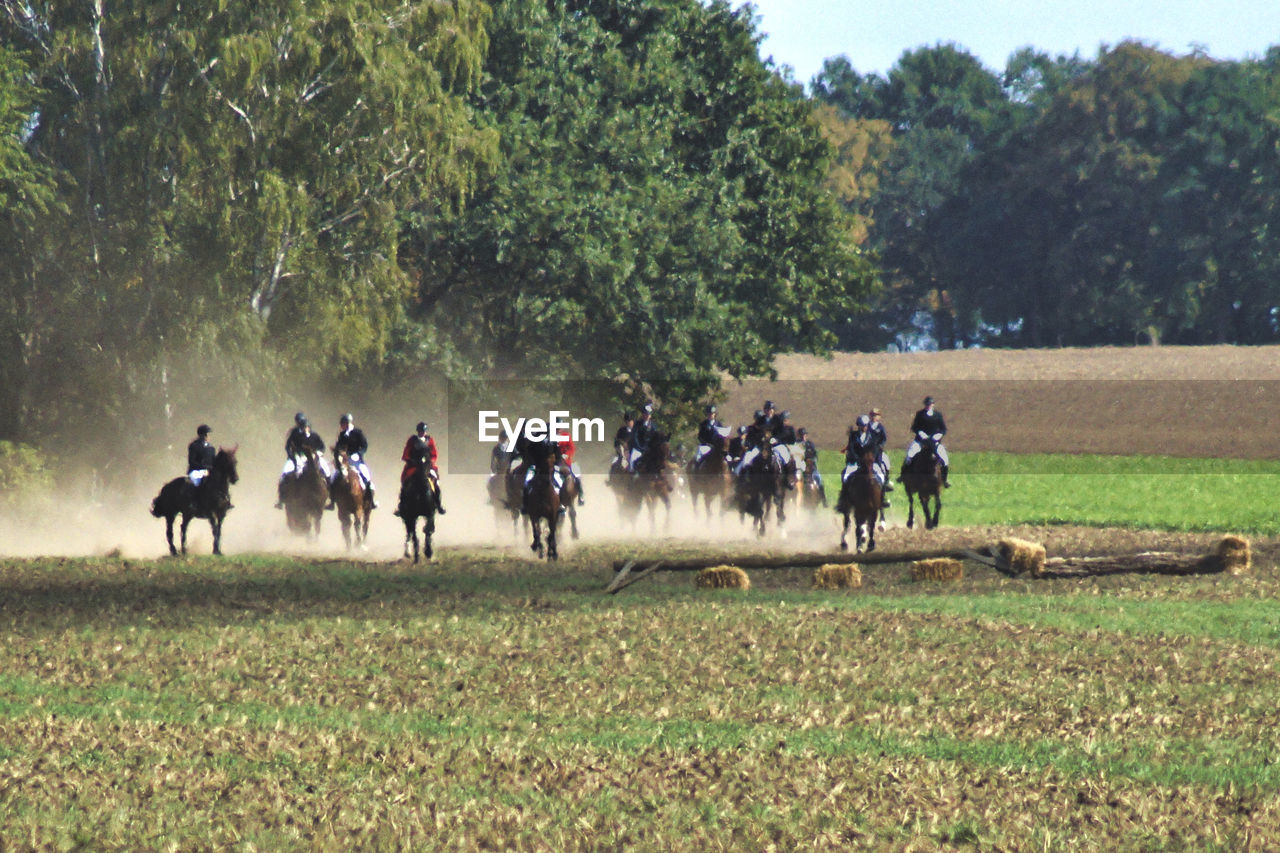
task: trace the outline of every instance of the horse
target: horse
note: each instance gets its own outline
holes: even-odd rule
[[[653,435],[647,448],[635,462],[633,473],[625,475],[623,505],[629,512],[633,524],[642,507],[648,506],[652,533],[657,533],[656,510],[660,502],[666,509],[666,520],[669,524],[672,494],[676,488],[669,462],[670,455],[669,434],[659,432]]]
[[[766,534],[768,513],[771,507],[775,508],[779,525],[785,523],[785,512],[783,499],[785,491],[782,467],[769,440],[765,439],[762,443],[759,452],[743,470],[737,480],[735,495],[740,515],[744,519],[749,514],[753,520],[753,527],[761,538]]]
[[[819,506],[826,507],[828,503],[824,488],[818,482],[817,457],[803,458],[797,461],[795,481],[796,506],[812,509]]]
[[[289,529],[296,533],[307,535],[309,539],[319,538],[322,517],[330,495],[329,484],[321,467],[319,455],[314,448],[304,447],[302,467],[294,473],[286,475],[281,490]]]
[[[548,560],[558,560],[556,529],[561,512],[561,490],[556,487],[554,479],[556,454],[555,448],[551,446],[533,445],[528,452],[532,456],[533,476],[527,487],[522,486],[521,512],[528,518],[533,534],[531,548],[540,558],[545,555]],[[547,525],[546,545],[544,550],[541,530],[544,519]]]
[[[937,453],[937,444],[931,439],[920,440],[921,450],[912,460],[909,467],[904,467],[901,479],[908,500],[909,510],[907,527],[911,529],[914,525],[914,497],[918,495],[926,530],[936,528],[939,522],[941,506],[942,476],[942,465]],[[930,497],[933,501],[933,511],[930,515],[929,504]]]
[[[412,544],[412,559],[415,564],[419,562],[420,550],[417,522],[419,518],[424,519],[421,553],[425,559],[431,559],[433,555],[431,538],[435,531],[435,515],[439,506],[439,497],[436,489],[432,487],[427,473],[430,469],[430,459],[423,457],[417,460],[409,476],[402,480],[397,512],[405,526],[406,534],[403,557],[410,558],[410,544]]]
[[[220,448],[208,475],[203,479],[199,487],[193,486],[187,477],[178,477],[166,483],[152,502],[150,511],[153,516],[166,519],[166,536],[171,556],[179,554],[173,542],[173,526],[175,517],[181,513],[181,553],[187,554],[187,530],[191,518],[204,518],[210,520],[213,536],[213,554],[222,555],[220,544],[222,525],[227,513],[232,506],[229,495],[229,487],[238,481],[236,457],[238,445],[230,449]]]
[[[726,507],[731,494],[732,476],[727,460],[728,439],[724,438],[720,441],[712,444],[702,459],[690,462],[687,467],[689,489],[696,517],[699,499],[703,501],[708,521],[711,517],[712,501],[720,497],[722,513]]]
[[[850,524],[850,514],[854,516],[856,542],[855,551],[875,551],[875,535],[877,524],[882,508],[883,488],[876,476],[874,466],[876,454],[871,448],[861,452],[856,469],[843,480],[835,511],[843,515],[841,550],[848,550],[847,535]]]
[[[353,531],[355,546],[363,545],[367,538],[372,502],[370,493],[364,489],[363,479],[345,450],[339,450],[334,454],[338,474],[331,487],[330,493],[337,511],[347,549],[353,548]]]

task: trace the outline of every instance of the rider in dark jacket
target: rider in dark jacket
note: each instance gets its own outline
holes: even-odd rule
[[[931,440],[936,436],[935,447],[938,458],[942,466],[942,485],[949,488],[948,476],[949,468],[949,458],[940,438],[948,432],[942,413],[934,408],[934,399],[928,395],[923,402],[924,407],[915,414],[911,426],[912,441],[908,447],[898,479],[900,480],[914,458],[922,450],[922,440]]]
[[[190,482],[197,487],[212,468],[216,457],[216,450],[207,438],[212,429],[207,425],[201,424],[197,430],[197,438],[188,445],[187,475]]]
[[[370,471],[367,464],[368,440],[363,431],[354,425],[354,416],[349,412],[340,417],[340,432],[333,447],[335,458],[339,452],[345,451],[362,479],[364,487],[367,491],[372,508],[378,508]]]

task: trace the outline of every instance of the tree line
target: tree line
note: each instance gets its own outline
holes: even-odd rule
[[[846,58],[829,59],[812,82],[813,97],[827,107],[844,138],[865,140],[848,161],[868,179],[842,202],[867,223],[866,245],[876,252],[885,285],[872,314],[844,325],[841,342],[854,347],[933,336],[939,346],[1049,346],[1152,343],[1270,343],[1280,340],[1280,232],[1277,211],[1280,167],[1280,47],[1257,60],[1222,62],[1195,52],[1181,57],[1131,40],[1100,51],[1097,57],[1051,56],[1029,48],[1014,54],[999,76],[954,44],[908,51],[886,75],[859,75]]]
[[[727,377],[767,375],[776,353],[936,342],[938,346],[1271,341],[1278,337],[1275,206],[1279,55],[1231,64],[1124,43],[1089,60],[1020,52],[999,76],[953,45],[909,51],[886,76],[859,75],[846,59],[830,59],[807,91],[758,57],[759,32],[751,8],[686,0],[466,0],[414,3],[378,0],[275,4],[2,0],[0,19],[0,438],[59,447],[87,422],[124,437],[190,431],[189,414],[211,397],[279,405],[285,382],[326,380],[374,389],[423,374],[454,378],[617,379],[621,397],[657,394],[685,417]]]

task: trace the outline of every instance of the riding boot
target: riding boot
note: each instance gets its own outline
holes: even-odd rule
[[[379,505],[376,500],[374,489],[370,486],[367,490],[368,501],[371,509],[377,509]]]
[[[951,488],[948,479],[949,465],[941,465],[942,479],[942,486],[945,488]]]
[[[436,492],[437,508],[437,512],[442,515],[446,513],[442,500],[442,494],[439,482],[437,479],[434,483]]]

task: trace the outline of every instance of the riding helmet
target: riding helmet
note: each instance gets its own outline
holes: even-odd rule
[[[309,419],[305,417],[301,417],[297,420],[297,424],[299,428],[305,428],[310,426]]]
[[[649,414],[653,412],[654,408],[653,404],[650,402],[644,405],[643,408],[644,413]]]
[[[428,428],[426,421],[421,421],[416,424],[415,430],[418,432],[426,432]]]
[[[931,396],[925,396],[923,403],[926,407],[935,403],[934,398]]]
[[[348,424],[353,423],[354,419],[354,415],[350,413],[346,413],[341,416],[340,420],[340,424]]]
[[[201,424],[197,429],[197,434],[200,436],[204,436],[208,435],[211,431],[211,427],[206,424]]]
[[[629,410],[623,412],[623,419],[629,421],[635,421],[635,414]]]
[[[791,413],[787,410],[782,410],[781,416],[784,421],[790,419]]]
[[[295,414],[295,422],[298,426],[302,426],[307,419],[306,418],[303,412],[300,411]]]
[[[715,405],[708,405],[705,410],[706,414],[711,415],[709,414],[714,414],[718,411]]]
[[[858,416],[856,423],[859,427],[866,426],[870,425],[870,419],[866,414]]]
[[[773,401],[769,400],[766,400],[763,405],[762,409],[774,409],[775,405]]]

